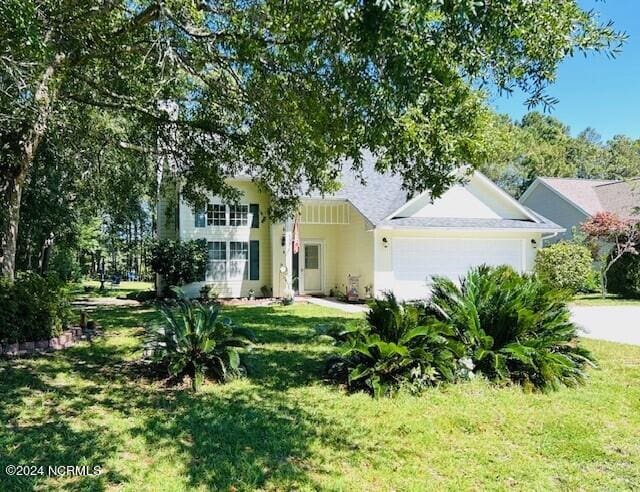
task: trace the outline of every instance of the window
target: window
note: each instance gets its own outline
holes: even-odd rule
[[[208,242],[209,250],[209,267],[208,269],[207,280],[221,281],[227,279],[227,244],[223,241]]]
[[[207,226],[226,226],[226,206],[222,204],[208,204],[207,211]]]
[[[196,210],[194,216],[195,220],[195,224],[194,224],[196,228],[201,227],[205,227],[206,223],[206,214],[205,210]]]
[[[234,227],[243,226],[248,226],[249,224],[248,220],[249,216],[249,209],[248,205],[229,205],[229,225]]]
[[[316,244],[308,244],[304,246],[304,269],[319,269],[319,246]]]
[[[229,244],[229,274],[228,278],[231,280],[235,280],[248,279],[248,267],[249,253],[248,242],[243,242],[231,241]]]

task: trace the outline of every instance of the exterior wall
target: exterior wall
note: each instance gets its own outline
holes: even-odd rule
[[[300,225],[300,242],[316,240],[323,244],[324,287],[322,292],[328,295],[333,288],[345,293],[349,275],[359,277],[359,291],[360,297],[365,298],[365,286],[373,284],[373,231],[369,229],[368,224],[354,208],[350,210],[350,224],[335,224],[331,225],[305,224]]]
[[[456,185],[452,187],[432,203],[430,197],[426,195],[417,200],[400,213],[398,217],[435,217],[458,218],[499,218],[522,219],[527,218],[520,208],[516,206],[511,198],[505,196],[485,179],[476,174],[464,185]]]
[[[200,288],[204,285],[209,285],[219,291],[222,297],[247,297],[251,288],[255,291],[256,296],[262,295],[260,290],[263,285],[272,288],[272,251],[271,222],[261,219],[258,228],[245,227],[217,226],[195,227],[195,217],[194,210],[181,199],[179,214],[179,235],[182,240],[204,239],[208,241],[240,241],[259,240],[260,268],[259,280],[230,280],[223,282],[204,281],[196,282],[184,286],[185,293],[189,296],[194,297],[198,296]],[[245,204],[255,203],[259,204],[261,216],[265,213],[269,206],[269,197],[258,190],[255,184],[249,181],[232,181],[231,184],[243,193],[240,203]],[[216,197],[211,196],[209,200],[216,204],[222,202]]]
[[[365,298],[366,294],[365,287],[370,286],[373,290],[374,276],[374,233],[369,224],[359,213],[352,211],[351,216],[351,224],[339,226],[338,242],[339,246],[339,253],[335,260],[336,264],[336,283],[344,293],[349,275],[359,277],[359,298]]]
[[[581,223],[588,219],[587,215],[565,200],[556,193],[543,184],[538,184],[524,200],[521,200],[522,204],[547,218],[566,229],[566,231],[552,238],[545,240],[545,244],[551,244],[563,240],[570,240],[573,236],[573,227],[579,227]]]
[[[375,237],[375,268],[374,291],[376,296],[381,296],[384,291],[394,289],[395,279],[393,268],[393,238],[443,238],[476,240],[481,239],[517,239],[522,241],[523,255],[523,270],[529,272],[533,270],[536,253],[542,242],[540,233],[523,232],[479,231],[434,231],[377,229]]]

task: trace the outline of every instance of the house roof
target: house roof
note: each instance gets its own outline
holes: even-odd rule
[[[342,171],[341,182],[342,186],[340,190],[330,196],[331,198],[348,200],[373,226],[406,228],[453,229],[490,229],[495,230],[524,229],[548,232],[562,232],[563,228],[518,203],[515,199],[509,198],[514,201],[514,206],[523,208],[534,220],[499,219],[447,217],[395,217],[394,215],[410,198],[402,187],[402,177],[388,173],[381,174],[375,170],[376,158],[367,151],[364,155],[361,178],[351,168],[347,163]],[[311,195],[317,199],[320,195]]]
[[[561,178],[540,177],[536,180],[546,185],[588,215],[593,215],[599,212],[606,211],[613,212],[624,218],[630,218],[636,214],[636,207],[640,206],[640,177],[628,181]]]
[[[389,215],[406,203],[408,198],[407,193],[402,187],[402,177],[388,173],[381,174],[375,170],[376,158],[369,152],[364,152],[361,179],[351,168],[351,163],[346,161],[340,178],[341,188],[330,197],[347,200],[370,222],[375,226]],[[320,198],[317,193],[310,196]]]
[[[413,229],[418,228],[423,228],[436,229],[440,228],[449,229],[478,229],[501,230],[532,230],[548,232],[558,232],[564,230],[560,226],[546,219],[542,223],[538,223],[528,220],[502,219],[478,218],[453,218],[431,217],[409,217],[407,218],[395,218],[387,220],[379,224],[380,227],[407,228]]]
[[[610,211],[623,218],[638,220],[640,204],[640,177],[626,181],[620,181],[596,186],[595,189],[601,203],[606,211]]]

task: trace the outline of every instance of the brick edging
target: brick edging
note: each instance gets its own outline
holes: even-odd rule
[[[99,326],[93,328],[72,327],[66,330],[58,336],[50,339],[44,340],[15,343],[8,343],[0,344],[0,355],[9,356],[9,357],[60,350],[73,346],[77,341],[88,340],[99,334]]]

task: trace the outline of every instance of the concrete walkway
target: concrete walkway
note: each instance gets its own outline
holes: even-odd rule
[[[339,301],[333,298],[298,297],[297,296],[296,301],[306,302],[328,308],[337,309],[349,313],[363,313],[368,311],[368,306],[364,304],[352,304]]]
[[[640,345],[640,306],[572,306],[571,308],[573,321],[583,330],[583,336],[590,338],[637,345]]]

